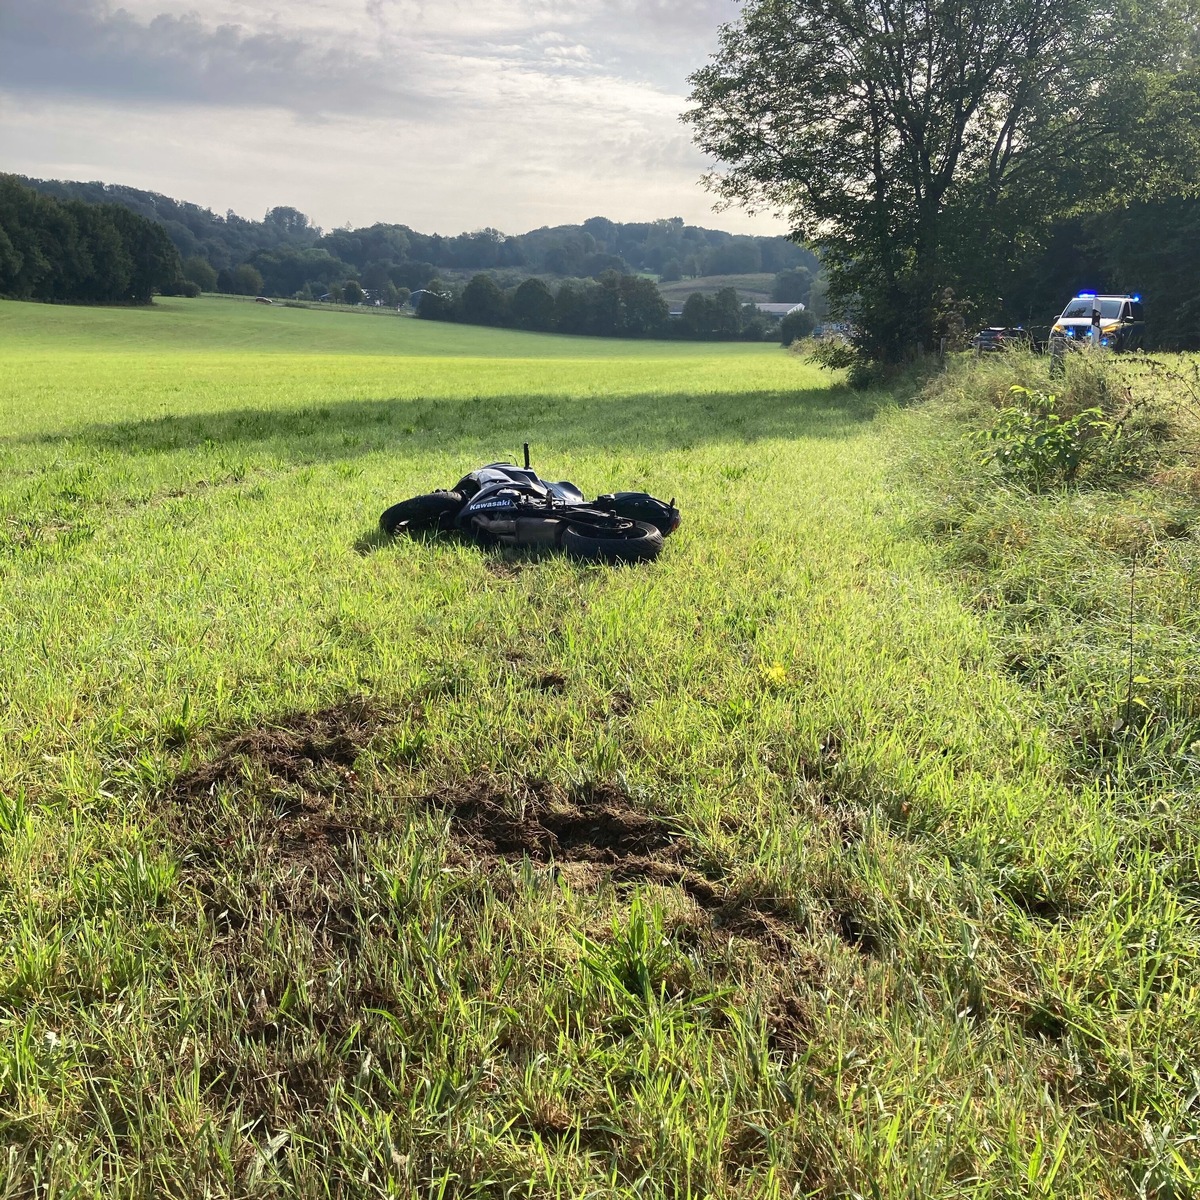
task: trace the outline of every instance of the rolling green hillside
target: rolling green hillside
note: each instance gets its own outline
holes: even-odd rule
[[[194,300],[159,297],[151,307],[136,309],[83,307],[0,302],[0,339],[16,358],[118,348],[130,354],[224,353],[369,355],[435,357],[637,359],[676,358],[709,360],[727,355],[778,357],[778,348],[765,346],[713,345],[698,349],[694,344],[536,334],[425,321],[383,310],[331,311],[319,307],[291,308],[281,303],[262,305],[249,300],[207,297]]]

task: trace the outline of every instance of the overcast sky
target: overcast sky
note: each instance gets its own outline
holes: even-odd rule
[[[782,224],[733,211],[717,214],[698,180],[706,165],[680,121],[688,73],[703,63],[715,45],[717,27],[737,14],[737,0],[295,0],[287,5],[266,0],[123,0],[0,0],[0,169],[39,177],[120,182],[256,218],[276,204],[294,205],[326,228],[393,220],[427,232],[451,233],[491,225],[509,233],[601,215],[622,221],[680,215],[691,222],[746,232],[782,232]]]

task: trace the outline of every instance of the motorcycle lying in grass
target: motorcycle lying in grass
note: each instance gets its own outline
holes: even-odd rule
[[[394,504],[382,513],[379,524],[384,534],[457,531],[485,545],[560,549],[577,558],[610,562],[634,562],[655,559],[661,551],[664,537],[674,531],[681,521],[673,498],[668,504],[643,492],[617,492],[586,501],[581,491],[571,483],[543,481],[529,466],[529,444],[524,445],[524,469],[509,463],[491,463],[467,474],[451,490],[441,490]]]

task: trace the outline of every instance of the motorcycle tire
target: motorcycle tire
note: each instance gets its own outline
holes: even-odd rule
[[[619,563],[646,561],[657,558],[663,547],[663,535],[656,527],[640,522],[632,522],[629,527],[608,534],[591,526],[567,525],[562,534],[562,550],[574,557],[587,560]]]
[[[379,524],[382,531],[390,537],[400,533],[431,532],[445,532],[454,528],[455,520],[465,501],[460,493],[452,491],[439,491],[434,493],[418,496],[391,506],[380,515]]]

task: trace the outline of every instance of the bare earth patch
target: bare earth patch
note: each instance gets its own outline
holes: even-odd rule
[[[354,834],[372,831],[350,804],[360,782],[354,768],[358,757],[385,721],[380,712],[365,699],[352,698],[318,712],[290,714],[266,725],[242,731],[226,740],[213,758],[190,769],[177,778],[168,795],[170,821],[197,850],[207,842],[213,850],[231,841],[239,826],[268,857],[327,864]],[[219,799],[219,792],[249,791],[255,799],[232,813]]]
[[[591,784],[567,794],[546,783],[531,782],[522,796],[486,777],[478,777],[422,798],[429,808],[448,810],[452,832],[460,847],[477,861],[519,861],[525,857],[566,869],[575,884],[597,886],[607,879],[617,884],[652,883],[683,890],[705,915],[710,928],[755,941],[774,957],[789,957],[793,951],[791,937],[799,930],[784,910],[770,900],[739,897],[698,869],[690,842],[671,823],[636,810],[622,790],[613,784]]]
[[[385,823],[360,804],[356,760],[388,719],[369,700],[350,698],[325,710],[291,714],[233,735],[220,744],[214,756],[180,774],[166,796],[168,825],[179,839],[184,864],[210,909],[231,921],[250,908],[263,880],[271,880],[270,906],[326,932],[338,928],[337,876],[350,865],[358,839],[395,833],[407,819],[403,809]],[[416,806],[449,813],[451,833],[464,860],[486,870],[527,857],[563,871],[577,887],[591,890],[602,885],[654,884],[681,890],[694,901],[710,934],[735,935],[755,942],[770,959],[787,960],[797,954],[796,936],[811,933],[808,922],[779,897],[738,895],[717,872],[700,868],[693,845],[675,824],[637,809],[620,786],[595,782],[568,792],[544,781],[530,780],[513,787],[481,774],[420,797]],[[871,955],[879,945],[860,921],[834,906],[833,927],[846,944]],[[247,896],[237,897],[238,879],[246,885]]]

